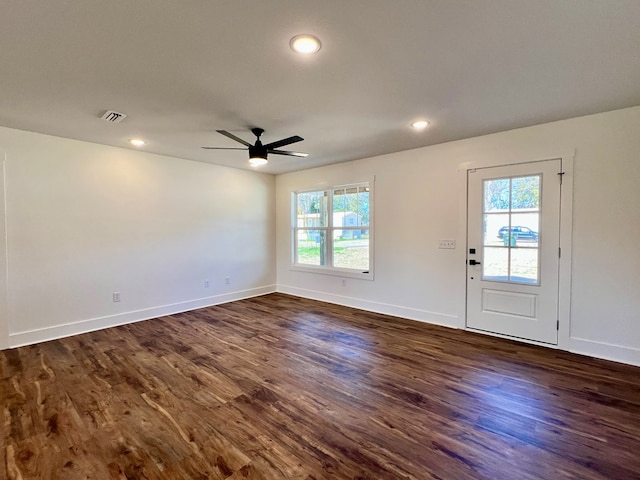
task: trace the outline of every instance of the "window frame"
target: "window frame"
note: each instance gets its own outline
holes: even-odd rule
[[[290,241],[291,251],[290,270],[308,272],[344,277],[374,280],[374,177],[367,180],[334,185],[296,190],[291,192],[291,230]],[[346,230],[368,230],[369,270],[333,266],[333,252],[334,242],[333,233],[335,229]],[[335,191],[355,187],[365,187],[369,189],[369,222],[367,226],[348,226],[344,225],[334,226],[333,196]],[[326,211],[327,213],[326,226],[299,227],[297,210],[298,204],[298,195],[312,192],[324,192],[327,199]],[[325,232],[326,246],[326,265],[299,264],[297,258],[298,232],[302,230],[316,230]]]

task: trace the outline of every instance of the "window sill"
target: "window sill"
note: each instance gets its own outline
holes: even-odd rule
[[[335,276],[340,277],[353,278],[371,281],[374,281],[374,274],[372,270],[366,271],[361,271],[350,269],[343,269],[331,267],[307,265],[299,265],[290,265],[290,270],[311,273]]]

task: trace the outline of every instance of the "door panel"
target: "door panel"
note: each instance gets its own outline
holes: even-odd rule
[[[467,287],[467,328],[557,345],[560,194],[561,159],[468,170],[468,244]]]

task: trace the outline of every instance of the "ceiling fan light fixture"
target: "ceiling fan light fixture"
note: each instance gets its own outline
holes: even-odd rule
[[[258,157],[254,157],[249,159],[249,164],[253,167],[258,167],[267,164],[268,162],[266,158]]]
[[[300,54],[309,55],[317,53],[321,49],[321,44],[320,40],[316,37],[312,35],[308,34],[301,34],[293,37],[290,41],[290,46],[293,51]]]

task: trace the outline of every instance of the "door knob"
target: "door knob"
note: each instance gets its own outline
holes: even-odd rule
[[[482,263],[473,259],[470,259],[469,261],[469,265],[479,265]]]

